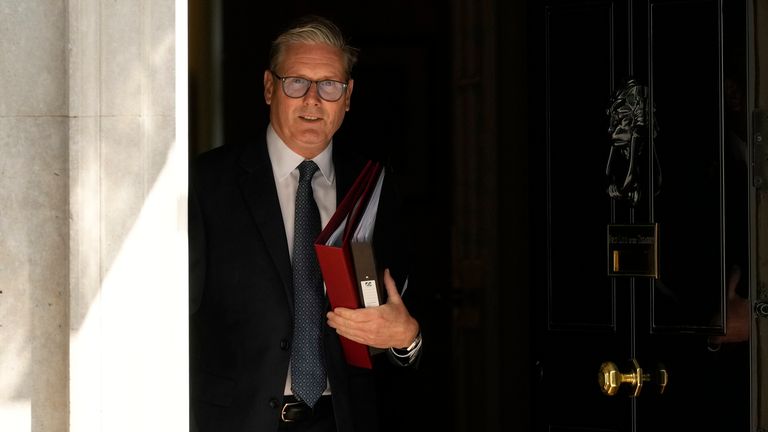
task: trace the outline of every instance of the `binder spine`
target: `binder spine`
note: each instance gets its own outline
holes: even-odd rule
[[[378,306],[384,303],[384,288],[381,275],[377,268],[373,246],[370,242],[352,242],[351,244],[351,249],[355,272],[359,297],[363,307],[373,307]]]

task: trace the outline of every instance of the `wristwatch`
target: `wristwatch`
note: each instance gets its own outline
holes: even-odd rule
[[[422,335],[420,330],[416,337],[410,345],[406,348],[391,348],[394,354],[399,357],[407,357],[414,353],[420,346],[422,342]]]
[[[420,330],[419,332],[413,341],[408,347],[404,349],[404,351],[409,352],[413,351],[415,349],[421,344],[422,340],[422,335]]]

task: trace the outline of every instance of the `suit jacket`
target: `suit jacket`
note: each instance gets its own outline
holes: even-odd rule
[[[225,146],[203,154],[192,169],[189,209],[190,262],[190,385],[192,421],[201,432],[274,431],[278,426],[282,397],[289,365],[294,297],[289,253],[266,140],[245,147]],[[375,431],[378,425],[375,381],[372,371],[346,365],[336,331],[326,326],[324,336],[328,377],[333,395],[333,407],[339,431]],[[393,187],[385,186],[374,236],[379,262],[392,269],[395,276],[404,275],[403,254],[398,253],[400,232],[395,216],[400,215]],[[334,144],[334,162],[339,202],[364,165],[364,160],[345,154],[342,148]]]

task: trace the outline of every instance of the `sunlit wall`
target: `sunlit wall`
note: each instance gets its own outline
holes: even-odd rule
[[[169,0],[96,1],[0,0],[0,207],[0,430],[5,431],[187,431],[187,326],[186,187],[187,152],[186,131],[186,2]]]

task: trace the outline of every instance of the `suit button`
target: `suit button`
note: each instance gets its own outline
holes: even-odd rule
[[[286,339],[282,339],[280,342],[280,349],[285,351],[286,350],[287,350],[289,345],[287,340]]]
[[[275,398],[273,398],[269,400],[269,406],[274,409],[279,407],[279,403],[277,399]]]

